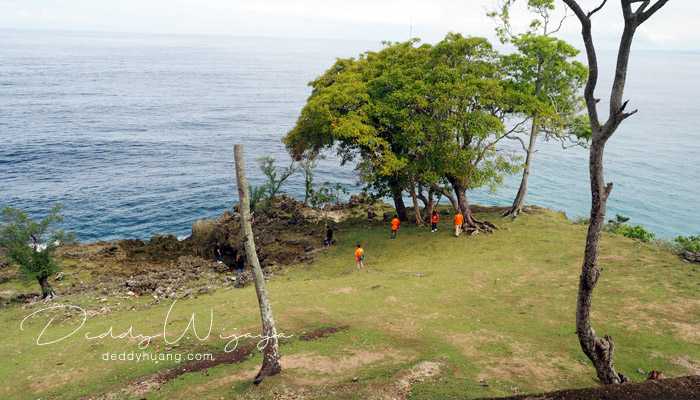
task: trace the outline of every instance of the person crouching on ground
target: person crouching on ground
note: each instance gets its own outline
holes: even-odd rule
[[[396,234],[398,229],[399,229],[400,221],[397,216],[398,215],[394,215],[394,217],[391,221],[392,226],[391,237],[392,240],[396,238]]]
[[[454,215],[455,227],[455,235],[457,238],[460,234],[462,229],[463,221],[463,216],[462,214],[459,210],[455,216]]]
[[[437,225],[439,221],[439,215],[434,209],[431,214],[431,232],[436,232],[437,230]]]
[[[363,262],[364,258],[364,249],[362,248],[360,243],[357,243],[357,248],[355,251],[355,257],[357,268],[360,269],[364,268]]]
[[[333,243],[333,231],[330,226],[328,226],[326,232],[326,236],[324,240],[324,245],[329,246],[331,246]]]

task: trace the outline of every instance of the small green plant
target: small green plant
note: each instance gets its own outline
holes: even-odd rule
[[[576,220],[574,222],[575,224],[584,225],[586,226],[590,224],[590,217],[588,217],[578,216]]]
[[[648,242],[655,238],[655,234],[646,230],[645,228],[639,225],[632,226],[625,223],[631,219],[617,214],[616,213],[616,218],[608,221],[604,228],[607,231],[627,237],[635,239],[639,239],[643,241]]]
[[[338,183],[333,187],[329,182],[324,182],[318,190],[312,189],[314,188],[309,189],[309,198],[311,205],[315,208],[323,208],[325,224],[327,225],[328,213],[331,204],[335,203],[340,200],[340,193],[346,194],[350,193]]]
[[[629,221],[630,219],[629,217],[625,217],[620,215],[621,214],[616,214],[616,218],[608,220],[608,223],[604,226],[604,230],[615,233],[623,226],[625,226],[625,223]]]
[[[284,181],[297,171],[299,167],[292,162],[289,167],[286,167],[278,177],[275,164],[275,159],[268,156],[256,159],[261,170],[268,180],[261,188],[265,190],[265,200],[262,206],[262,210],[266,213],[268,212],[274,200],[274,197],[281,187]],[[257,191],[260,188],[256,188]]]
[[[250,205],[250,209],[254,211],[258,203],[264,198],[266,189],[265,186],[255,186],[249,185]]]
[[[700,235],[692,235],[687,237],[677,236],[674,240],[676,246],[679,251],[693,252],[700,252]]]

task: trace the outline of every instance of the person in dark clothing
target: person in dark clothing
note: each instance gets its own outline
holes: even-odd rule
[[[222,263],[222,254],[221,249],[220,242],[217,241],[215,247],[214,246],[214,251],[217,263]]]
[[[331,246],[333,243],[333,231],[330,226],[328,226],[326,232],[326,236],[324,240],[324,245]]]
[[[238,277],[240,277],[243,271],[244,267],[244,260],[243,256],[239,253],[236,257],[236,263],[237,273]]]

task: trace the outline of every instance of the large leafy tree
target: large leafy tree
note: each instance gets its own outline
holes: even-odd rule
[[[3,208],[0,223],[0,245],[7,262],[18,265],[24,277],[31,280],[37,279],[41,287],[43,298],[54,297],[54,292],[47,280],[60,269],[54,257],[55,251],[60,244],[70,241],[74,235],[58,229],[58,224],[63,220],[59,213],[62,207],[57,204],[51,211],[49,215],[40,221],[35,221],[29,218],[23,210],[7,206]]]
[[[583,351],[591,360],[602,384],[612,384],[624,382],[627,378],[616,372],[613,361],[613,355],[615,347],[611,336],[598,337],[591,326],[590,317],[592,294],[602,270],[598,268],[598,260],[600,245],[606,210],[606,201],[613,188],[613,183],[604,184],[603,157],[605,145],[622,122],[637,111],[626,112],[627,101],[622,102],[631,47],[636,29],[667,3],[667,0],[620,0],[624,24],[617,55],[614,79],[610,91],[608,119],[602,124],[598,114],[598,100],[594,95],[598,79],[598,62],[592,34],[592,16],[607,4],[605,0],[596,8],[586,13],[576,0],[563,0],[573,11],[582,26],[582,36],[588,61],[589,73],[584,93],[592,137],[590,148],[589,167],[592,204],[581,275],[579,284],[576,317],[576,331]]]
[[[513,83],[520,90],[533,96],[536,100],[522,117],[529,121],[529,127],[513,137],[520,141],[526,154],[525,164],[519,189],[511,207],[504,215],[516,215],[522,212],[528,188],[528,182],[537,138],[543,135],[547,139],[560,139],[563,145],[568,142],[582,144],[591,137],[585,117],[579,113],[584,109],[583,97],[580,92],[585,83],[588,71],[584,65],[574,60],[579,51],[567,43],[553,36],[560,28],[567,14],[557,21],[552,17],[555,10],[554,0],[527,0],[527,7],[535,16],[526,32],[514,34],[510,21],[510,11],[516,0],[501,0],[498,4],[498,9],[487,14],[498,22],[497,33],[502,43],[513,45],[516,51],[503,57],[504,66],[508,69]]]
[[[464,213],[466,227],[478,230],[486,226],[473,219],[466,200],[466,190],[488,184],[498,185],[503,174],[515,170],[512,158],[494,147],[507,133],[502,120],[507,114],[520,110],[527,102],[502,74],[497,56],[486,39],[464,37],[458,34],[449,34],[444,40],[434,46],[413,41],[391,44],[379,52],[368,52],[355,59],[341,59],[322,76],[311,83],[313,91],[295,127],[283,140],[295,157],[310,149],[317,150],[335,147],[345,161],[357,158],[361,177],[370,185],[393,194],[400,215],[403,207],[402,193],[418,186],[431,187],[451,196],[456,207]],[[449,183],[449,190],[442,183]]]

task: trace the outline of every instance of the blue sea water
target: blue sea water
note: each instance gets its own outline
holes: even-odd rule
[[[328,68],[337,57],[351,57],[367,50],[378,50],[382,44],[370,42],[98,33],[0,31],[0,206],[8,205],[25,209],[38,219],[57,203],[64,205],[64,228],[77,231],[79,241],[143,238],[168,232],[186,238],[197,219],[214,218],[237,202],[232,149],[235,143],[244,144],[247,171],[251,184],[263,183],[255,158],[272,155],[281,167],[290,161],[279,139],[292,128],[310,92],[307,83]],[[626,97],[639,112],[624,122],[605,150],[606,180],[616,183],[608,204],[608,215],[621,214],[663,237],[700,233],[700,214],[694,208],[700,201],[700,114],[698,109],[700,88],[700,54],[634,52],[631,60]],[[562,149],[558,143],[539,143],[533,166],[527,202],[567,212],[570,218],[588,215],[590,203],[586,149]],[[358,189],[351,165],[342,167],[332,154],[316,170],[316,182],[338,182],[355,193]],[[480,189],[468,193],[471,204],[509,205],[518,188],[519,176],[512,176],[496,194]],[[601,53],[601,88],[609,85],[613,62],[612,53]],[[303,178],[296,174],[282,189],[296,197],[303,197]],[[596,93],[605,101],[606,91]]]

